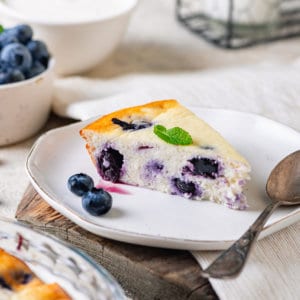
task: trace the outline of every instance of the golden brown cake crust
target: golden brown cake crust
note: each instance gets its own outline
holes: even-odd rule
[[[193,113],[183,106],[177,101],[177,100],[172,99],[162,100],[152,102],[137,106],[122,109],[103,116],[92,122],[80,130],[80,135],[86,142],[86,148],[94,164],[97,165],[93,154],[96,150],[94,140],[95,136],[109,136],[108,139],[113,140],[121,136],[124,132],[120,126],[111,121],[114,118],[119,119],[125,122],[130,123],[137,120],[152,122],[154,120],[158,121],[158,123],[168,128],[178,126],[190,133],[193,139],[193,145],[196,146],[214,145],[214,148],[223,156],[235,160],[240,161],[249,166],[249,164],[220,134],[204,121],[200,119]]]
[[[46,284],[38,285],[29,289],[29,288],[22,290],[19,294],[17,299],[28,300],[69,300],[71,299],[58,284],[54,283],[50,284]]]
[[[19,291],[26,288],[43,283],[41,282],[28,267],[25,263],[13,256],[8,253],[2,249],[0,249],[0,275],[3,280],[10,286],[13,291]],[[27,284],[22,284],[22,276],[25,274],[29,274],[26,276],[32,276],[32,278]]]
[[[156,116],[163,112],[164,112],[173,107],[179,106],[179,103],[175,100],[171,99],[169,100],[163,100],[151,102],[146,104],[127,108],[122,109],[103,116],[93,123],[88,125],[80,131],[80,135],[84,136],[84,130],[92,130],[98,132],[106,132],[114,130],[120,126],[118,126],[111,122],[112,118],[123,119],[121,120],[127,121],[127,119],[133,116],[136,117],[140,116],[141,117],[147,116],[151,112],[152,117]]]
[[[55,283],[51,284],[46,284],[38,278],[24,262],[16,257],[10,254],[4,250],[0,248],[0,280],[1,278],[0,288],[1,290],[1,283],[9,288],[13,293],[12,299],[16,300],[20,299],[25,300],[72,300],[63,289],[59,285]]]

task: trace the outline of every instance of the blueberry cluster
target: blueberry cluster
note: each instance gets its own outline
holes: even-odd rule
[[[95,188],[94,185],[93,179],[89,176],[83,173],[79,173],[71,176],[68,180],[68,187],[71,192],[80,197],[82,197],[82,205],[85,210],[94,216],[98,216],[102,215],[106,213],[111,209],[112,205],[112,198],[110,194],[104,190],[100,188],[100,189]]]
[[[31,26],[25,25],[18,25],[14,27],[5,29],[0,34],[0,84],[4,84],[16,82],[31,78],[41,73],[47,69],[50,56],[47,47],[44,42],[33,39],[33,32]]]

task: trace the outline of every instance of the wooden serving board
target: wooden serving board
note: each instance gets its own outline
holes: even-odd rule
[[[32,186],[29,186],[26,191],[18,207],[16,214],[17,220],[28,224],[36,230],[52,234],[89,254],[97,262],[105,268],[115,277],[126,292],[128,296],[134,299],[170,299],[174,300],[179,299],[218,299],[208,280],[201,277],[199,271],[200,267],[188,251],[182,251],[147,247],[128,244],[103,238],[88,232],[76,225],[72,222],[50,207],[39,195]]]

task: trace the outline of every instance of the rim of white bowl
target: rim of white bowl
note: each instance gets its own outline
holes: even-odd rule
[[[0,90],[4,89],[13,88],[20,86],[29,84],[38,80],[46,75],[51,71],[53,70],[55,63],[55,59],[53,58],[52,57],[49,61],[47,69],[45,70],[41,73],[36,76],[33,77],[28,79],[25,79],[21,81],[11,83],[3,84],[0,85]]]
[[[108,14],[107,16],[103,16],[99,18],[92,18],[87,20],[75,21],[77,20],[61,21],[46,21],[42,19],[27,16],[17,11],[12,8],[6,3],[4,1],[0,0],[0,11],[1,11],[14,18],[19,20],[20,22],[24,22],[34,24],[38,24],[50,26],[70,26],[96,23],[97,22],[109,20],[113,19],[131,12],[137,5],[139,0],[131,0],[121,1],[127,4],[121,9],[114,14]]]

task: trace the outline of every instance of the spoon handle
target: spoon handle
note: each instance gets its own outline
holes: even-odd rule
[[[263,227],[269,217],[276,208],[280,203],[278,202],[272,202],[263,211],[256,220],[242,236],[229,248],[220,254],[212,264],[205,269],[206,270],[201,271],[203,277],[208,278],[225,278],[236,277],[241,272],[246,261],[249,256],[250,251]]]

